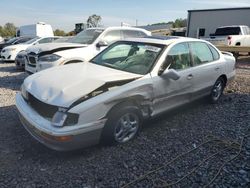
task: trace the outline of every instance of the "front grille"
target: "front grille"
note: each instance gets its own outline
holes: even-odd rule
[[[46,118],[52,118],[57,111],[58,109],[58,107],[44,103],[45,102],[42,102],[29,93],[28,98],[28,102],[30,105],[37,113]]]
[[[36,58],[32,56],[29,56],[28,59],[29,59],[29,63],[32,64],[36,64]]]
[[[37,54],[30,52],[32,53],[29,53],[27,57],[28,57],[27,60],[28,60],[28,64],[32,66],[35,66],[36,65],[37,55]]]

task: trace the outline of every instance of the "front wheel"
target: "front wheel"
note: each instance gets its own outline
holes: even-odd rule
[[[210,95],[210,99],[211,103],[217,103],[219,99],[223,93],[224,88],[225,86],[225,82],[223,78],[218,78],[220,79],[217,79],[211,91]]]
[[[102,141],[106,144],[120,143],[124,143],[129,141],[133,139],[137,134],[141,126],[142,119],[140,113],[140,112],[137,107],[131,106],[124,106],[114,110],[108,115],[108,119],[103,131],[102,137]]]

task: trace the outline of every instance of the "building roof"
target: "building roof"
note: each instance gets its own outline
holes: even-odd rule
[[[237,7],[233,8],[223,8],[209,9],[202,9],[192,10],[188,10],[188,12],[196,12],[211,11],[220,11],[235,10],[239,10],[250,9],[250,7]]]

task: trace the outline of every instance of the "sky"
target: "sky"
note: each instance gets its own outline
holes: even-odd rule
[[[162,22],[172,21],[178,18],[187,18],[187,10],[200,9],[220,8],[239,7],[250,7],[250,0],[1,0],[0,7],[1,7],[0,14],[0,25],[3,25],[8,22],[14,23],[17,27],[18,26],[36,23],[40,21],[45,22],[52,25],[53,29],[61,29],[67,32],[71,31],[75,28],[75,23],[84,23],[90,15],[95,14],[102,16],[102,25],[107,26],[119,26],[123,22],[131,25],[135,25],[137,19],[138,25],[144,25]]]

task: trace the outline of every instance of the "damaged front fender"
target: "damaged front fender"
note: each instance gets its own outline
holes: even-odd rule
[[[79,121],[90,122],[97,119],[102,119],[106,117],[110,110],[121,103],[126,102],[133,102],[141,111],[144,118],[149,117],[153,110],[153,87],[150,75],[146,80],[144,76],[143,79],[139,79],[135,80],[123,85],[117,86],[119,85],[109,85],[114,87],[105,87],[109,84],[101,87],[107,90],[102,90],[103,92],[94,96],[90,96],[90,98],[86,97],[74,103],[71,107],[70,112],[80,114]],[[93,94],[93,92],[90,93]]]

